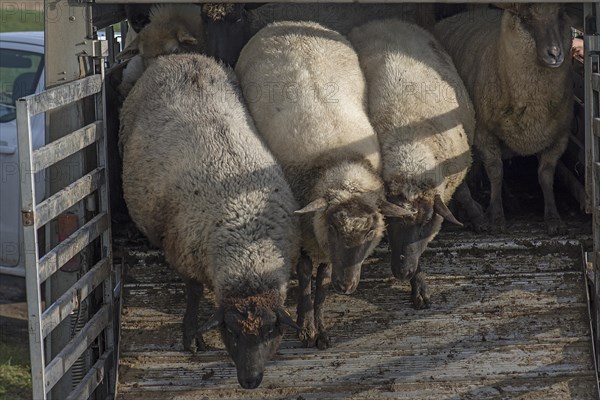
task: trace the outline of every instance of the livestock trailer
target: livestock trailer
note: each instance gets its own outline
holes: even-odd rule
[[[45,91],[16,101],[19,146],[24,268],[10,272],[26,278],[33,399],[115,399],[309,398],[512,399],[598,399],[598,364],[600,257],[600,3],[567,3],[576,29],[583,34],[585,58],[575,69],[575,115],[570,144],[556,175],[587,215],[569,211],[564,217],[570,233],[552,239],[545,234],[538,217],[527,214],[516,219],[508,232],[497,236],[445,228],[424,256],[435,302],[429,310],[412,310],[407,287],[390,276],[386,246],[379,247],[365,265],[361,286],[353,297],[332,294],[327,303],[333,346],[325,351],[304,348],[289,334],[273,361],[268,365],[262,387],[253,391],[239,390],[233,367],[216,334],[207,338],[210,350],[194,355],[182,351],[179,326],[184,306],[182,281],[167,268],[160,252],[119,222],[126,213],[118,196],[119,160],[116,151],[120,100],[115,88],[123,68],[115,59],[120,44],[115,38],[115,24],[121,24],[121,37],[126,34],[124,5],[137,1],[99,0],[79,1],[47,0],[39,5],[45,14]],[[32,151],[31,118],[46,113],[46,145]],[[36,194],[35,175],[46,170],[46,194]],[[98,40],[98,31],[105,31],[106,40]],[[201,310],[210,312],[209,302]]]

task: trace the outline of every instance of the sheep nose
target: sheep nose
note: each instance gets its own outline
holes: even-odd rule
[[[243,388],[248,389],[254,389],[258,387],[262,381],[263,375],[262,373],[256,376],[240,380],[239,381],[240,384]]]
[[[548,48],[547,52],[550,57],[556,61],[554,62],[560,63],[562,60],[562,53],[561,49],[557,46],[550,46],[552,47]]]

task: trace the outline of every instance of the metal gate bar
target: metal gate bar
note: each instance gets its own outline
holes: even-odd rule
[[[584,3],[585,34],[584,39],[585,96],[586,140],[586,187],[591,198],[592,212],[594,254],[590,259],[594,265],[594,285],[595,291],[592,303],[594,308],[594,329],[596,369],[600,371],[600,299],[599,295],[600,285],[600,72],[600,38],[598,30],[600,26],[600,3]]]
[[[19,155],[23,169],[21,194],[24,234],[25,250],[25,266],[29,325],[33,399],[45,400],[49,392],[90,346],[94,342],[98,341],[100,348],[99,359],[68,398],[87,399],[104,379],[105,372],[116,369],[114,341],[112,254],[110,250],[110,222],[107,197],[106,138],[102,107],[104,103],[103,66],[101,73],[52,88],[42,93],[20,99],[17,103],[17,125],[19,141]],[[30,119],[33,115],[51,110],[90,96],[96,97],[96,116],[97,120],[37,150],[32,152]],[[97,145],[98,167],[39,204],[35,204],[34,174],[93,144]],[[94,193],[98,194],[100,204],[97,215],[40,259],[38,249],[37,230],[76,204]],[[101,244],[101,260],[69,289],[43,311],[40,285],[60,269],[64,264],[98,238]],[[84,326],[53,359],[45,362],[44,339],[90,295],[99,285],[103,285],[103,304]],[[110,386],[113,394],[115,385],[111,382]]]
[[[102,121],[96,121],[66,136],[36,150],[33,153],[34,165],[34,172],[38,172],[79,151],[84,147],[92,144],[100,139],[102,130]]]
[[[102,213],[95,217],[80,228],[65,240],[58,245],[41,259],[38,266],[40,283],[44,282],[62,266],[69,260],[83,249],[94,240],[98,238],[102,232],[108,228],[110,223],[107,213]]]
[[[106,279],[110,273],[110,265],[106,257],[99,262],[89,271],[73,286],[56,300],[51,306],[46,309],[42,315],[42,335],[44,338],[48,336],[56,326],[71,314],[74,310],[78,308],[82,301],[86,299],[88,295]]]

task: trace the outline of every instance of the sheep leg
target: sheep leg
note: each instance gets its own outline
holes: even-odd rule
[[[306,347],[313,347],[316,339],[316,332],[313,305],[311,294],[312,272],[312,261],[309,256],[302,252],[297,265],[297,271],[299,286],[299,296],[297,308],[297,323],[301,329],[299,333],[299,338]]]
[[[487,231],[489,228],[483,208],[478,202],[473,199],[469,188],[466,182],[462,182],[457,189],[454,195],[455,199],[461,207],[465,210],[473,228],[477,232]]]
[[[550,235],[560,234],[564,231],[564,227],[557,209],[553,187],[556,165],[560,157],[566,148],[569,136],[565,136],[554,145],[550,147],[538,155],[538,180],[542,190],[544,199],[544,218]]]
[[[203,351],[207,348],[201,334],[198,333],[198,317],[199,305],[203,295],[203,285],[189,280],[186,283],[186,308],[183,321],[183,348],[195,354],[197,350]]]
[[[331,283],[332,265],[328,263],[326,264],[320,264],[318,268],[316,281],[315,300],[314,308],[316,328],[317,328],[317,334],[316,345],[321,350],[327,349],[330,343],[328,335],[325,328],[324,317],[324,307],[328,289]]]
[[[419,266],[414,276],[410,279],[411,289],[411,298],[413,302],[415,309],[422,309],[429,308],[431,304],[429,288],[425,280],[425,275]]]
[[[503,232],[505,229],[505,219],[502,200],[503,166],[501,149],[497,143],[487,143],[480,151],[486,173],[489,179],[491,191],[489,207],[487,211],[490,219],[491,226],[491,230]]]

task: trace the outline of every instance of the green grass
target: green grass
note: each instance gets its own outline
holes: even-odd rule
[[[27,337],[13,337],[6,335],[0,335],[0,400],[31,400],[31,380]]]
[[[17,10],[6,7],[2,7],[0,10],[0,32],[27,31],[44,31],[44,16],[43,12],[31,10]]]

